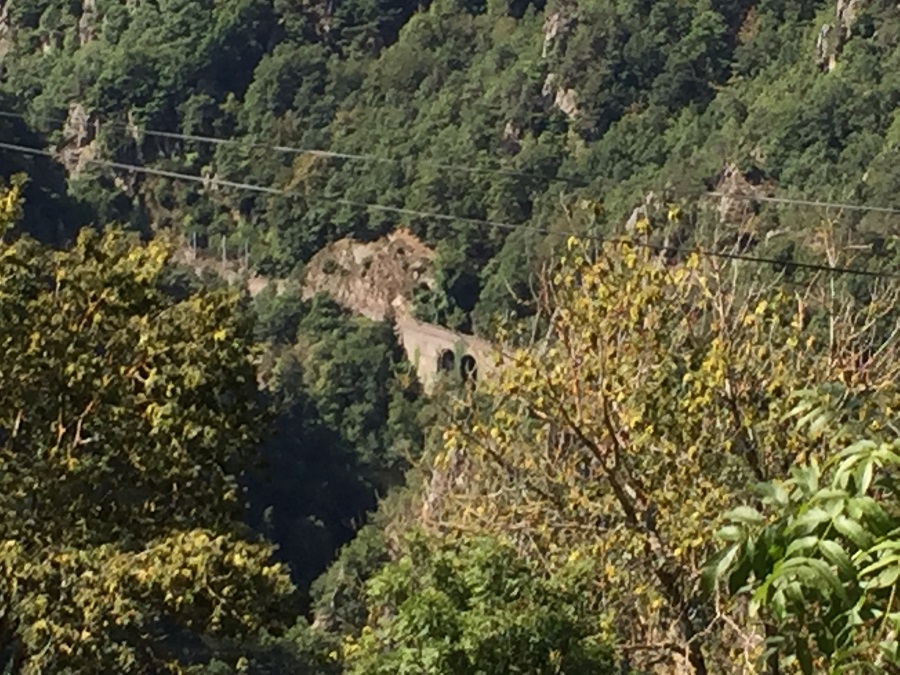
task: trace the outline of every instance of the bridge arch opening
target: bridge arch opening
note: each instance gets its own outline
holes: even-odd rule
[[[449,349],[444,349],[439,353],[437,361],[437,372],[449,372],[455,370],[456,361],[456,357],[453,351]]]
[[[460,360],[460,373],[463,381],[477,381],[477,360],[471,355],[466,353]]]

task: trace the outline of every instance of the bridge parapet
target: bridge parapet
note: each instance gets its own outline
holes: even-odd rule
[[[493,367],[494,346],[488,341],[472,336],[460,334],[438,326],[418,321],[409,317],[403,317],[396,320],[397,332],[409,360],[416,368],[420,380],[426,391],[430,391],[440,373],[456,371],[465,378],[482,376]]]

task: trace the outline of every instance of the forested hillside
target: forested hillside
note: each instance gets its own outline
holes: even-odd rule
[[[900,250],[900,7],[886,0],[763,1],[457,0],[9,0],[0,7],[0,503],[0,663],[9,673],[432,673],[893,673],[900,667],[900,429]],[[360,317],[303,285],[307,262],[339,239],[373,240],[402,228],[421,238],[428,277],[381,321]],[[427,396],[390,320],[409,306],[421,320],[491,339],[498,361],[475,382],[446,375]],[[265,286],[260,293],[229,285],[210,262],[224,257]],[[340,286],[343,273],[321,259],[315,270]],[[393,299],[373,288],[379,308]]]
[[[4,6],[2,47],[6,109],[26,113],[28,122],[59,148],[77,177],[74,193],[95,205],[102,221],[125,220],[141,228],[173,224],[184,232],[195,232],[217,252],[222,233],[235,255],[249,245],[252,266],[266,273],[285,275],[330,241],[346,235],[369,237],[406,223],[438,250],[441,275],[436,297],[422,298],[424,315],[464,328],[471,323],[486,331],[494,314],[515,308],[506,287],[522,292],[540,243],[522,232],[351,206],[348,201],[559,229],[615,231],[650,190],[663,202],[695,205],[697,194],[719,183],[728,166],[764,194],[898,206],[898,8],[891,2],[849,0],[814,2],[611,3],[607,2],[382,4],[350,1],[314,3],[260,0],[139,2],[13,0]],[[741,222],[768,253],[801,256],[791,232],[802,232],[825,215],[821,210],[769,206]],[[297,196],[264,195],[141,176],[114,181],[114,172],[86,161],[94,157],[291,190]],[[853,245],[869,245],[893,226],[885,214],[831,211]],[[150,135],[149,130],[240,139],[246,144],[220,145]],[[271,151],[274,145],[371,156],[368,161]],[[604,207],[596,216],[578,218],[576,205],[585,198]]]

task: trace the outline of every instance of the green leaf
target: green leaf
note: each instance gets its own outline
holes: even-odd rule
[[[861,522],[866,522],[872,529],[873,534],[880,536],[885,534],[893,528],[894,524],[894,520],[887,514],[879,503],[871,497],[867,496],[852,497],[847,504],[847,513],[854,519]]]
[[[866,589],[892,588],[896,583],[899,576],[900,578],[900,565],[895,565],[882,570],[877,578],[866,583]]]
[[[845,578],[856,579],[856,570],[851,561],[849,556],[842,546],[836,542],[831,540],[821,540],[818,545],[826,559],[832,564],[836,566]]]
[[[822,414],[823,408],[821,407],[814,407],[816,408],[809,407],[807,413],[800,418],[797,422],[797,426],[800,428],[806,427],[808,425],[814,420],[818,418]]]
[[[867,554],[881,553],[885,551],[895,551],[900,552],[900,539],[887,539],[876,544],[867,550]],[[896,530],[893,534],[900,535]]]
[[[823,523],[831,521],[831,518],[827,512],[819,507],[814,507],[808,509],[795,519],[788,527],[788,532],[800,534],[805,534],[811,532]]]
[[[786,550],[785,556],[791,556],[797,553],[805,553],[814,548],[819,541],[818,536],[810,535],[791,541]]]
[[[809,411],[814,404],[813,402],[807,399],[808,400],[803,400],[788,412],[782,416],[782,420],[787,420]],[[798,394],[804,394],[808,396],[814,395],[816,392],[810,390],[806,390],[803,392],[798,392]]]
[[[867,493],[871,484],[874,473],[874,462],[870,459],[863,462],[857,470],[856,479],[856,486],[859,493]]]
[[[900,662],[900,642],[895,639],[888,639],[880,642],[879,645],[879,649],[888,661],[886,662],[895,664]]]
[[[871,456],[878,447],[876,443],[870,440],[865,440],[853,444],[836,455],[829,463],[834,464],[836,461],[839,465],[835,473],[835,480],[837,481],[852,474],[854,466],[859,462]]]
[[[765,523],[765,518],[755,509],[749,506],[742,505],[726,513],[725,517],[730,520],[753,526],[758,526]]]
[[[841,461],[850,458],[855,458],[856,462],[869,452],[878,448],[878,444],[872,440],[867,439],[856,442],[841,451],[835,456],[834,460]]]
[[[728,525],[717,531],[716,536],[719,539],[729,542],[737,542],[744,538],[745,534],[743,529],[736,525]]]
[[[835,416],[833,412],[829,410],[818,416],[812,423],[809,428],[809,433],[812,435],[819,435],[834,418]]]
[[[782,579],[797,577],[810,587],[816,589],[818,581],[823,581],[831,587],[832,592],[842,600],[846,601],[846,592],[840,580],[826,563],[821,560],[814,558],[806,557],[802,558],[792,558],[779,565],[775,573],[773,583],[778,582]]]
[[[704,574],[708,575],[708,579],[710,583],[709,587],[712,588],[716,580],[719,580],[732,565],[742,549],[738,544],[732,544],[723,551],[713,558],[704,570]]]
[[[817,463],[813,461],[807,466],[792,467],[791,472],[792,479],[794,483],[800,490],[807,499],[815,494],[819,487],[820,470]]]
[[[783,620],[787,612],[787,607],[785,599],[785,594],[782,589],[778,589],[773,594],[769,604],[773,613],[779,620]]]
[[[889,555],[891,556],[880,557],[873,563],[864,568],[860,572],[860,576],[867,577],[884,568],[894,564],[900,564],[900,555]]]
[[[871,544],[872,536],[856,521],[843,515],[839,515],[832,521],[835,528],[840,533],[845,536],[857,546],[862,549],[868,548]]]
[[[788,494],[779,481],[771,481],[759,484],[757,488],[762,497],[769,503],[782,509],[787,508],[790,502]]]
[[[817,491],[810,500],[813,503],[833,501],[841,501],[849,499],[849,493],[845,490],[837,488],[824,488],[824,489]]]
[[[798,637],[796,644],[796,654],[799,664],[804,675],[813,675],[813,660],[808,641],[805,637]]]
[[[729,593],[733,595],[745,588],[751,572],[753,570],[752,561],[748,552],[740,558],[739,564],[735,567],[728,579],[728,583]]]

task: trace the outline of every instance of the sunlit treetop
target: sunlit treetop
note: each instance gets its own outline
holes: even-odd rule
[[[167,292],[163,276],[174,247],[163,238],[146,243],[115,229],[102,234],[86,229],[69,250],[51,251],[26,238],[0,243],[0,463],[0,595],[6,611],[0,649],[24,672],[147,672],[148,668],[178,670],[189,636],[213,635],[231,640],[277,624],[293,590],[285,567],[272,561],[273,546],[249,538],[240,522],[244,502],[238,482],[258,443],[266,417],[258,401],[250,322],[235,292],[203,289],[179,300]],[[8,223],[19,211],[15,188],[0,196],[0,209]]]
[[[783,474],[794,461],[828,455],[841,441],[840,422],[800,429],[786,415],[795,406],[794,393],[809,389],[844,401],[842,414],[861,421],[868,432],[877,433],[898,397],[896,359],[879,322],[895,307],[896,287],[873,284],[868,305],[830,296],[829,284],[806,288],[762,281],[753,267],[726,265],[695,256],[674,263],[631,241],[606,243],[595,258],[578,240],[569,240],[568,251],[544,283],[547,339],[505,355],[498,376],[479,383],[479,395],[486,403],[446,430],[446,450],[435,459],[435,483],[425,513],[434,527],[455,531],[483,530],[511,537],[554,565],[575,552],[604,560],[605,574],[596,580],[597,601],[617,612],[618,629],[625,638],[645,643],[659,630],[677,631],[686,645],[701,645],[702,616],[692,625],[677,620],[698,603],[697,573],[713,546],[712,534],[721,514],[743,497],[751,483]],[[704,655],[685,646],[687,657],[697,668]],[[727,641],[720,644],[720,656],[728,654]]]

